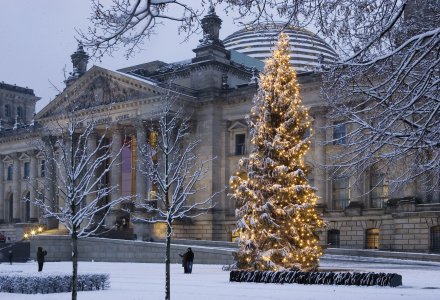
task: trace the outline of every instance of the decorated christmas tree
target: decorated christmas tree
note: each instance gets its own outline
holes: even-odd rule
[[[289,44],[287,35],[282,33],[271,58],[266,61],[264,72],[260,75],[259,88],[248,122],[250,127],[252,147],[249,157],[240,160],[240,167],[243,171],[231,177],[232,197],[236,200],[239,207],[236,212],[238,219],[237,227],[234,233],[238,236],[240,248],[236,255],[236,264],[239,269],[258,270],[271,270],[298,269],[307,271],[317,268],[322,251],[316,231],[323,227],[324,223],[317,213],[315,206],[317,198],[314,188],[309,185],[307,177],[309,171],[304,162],[304,157],[310,146],[310,141],[307,133],[310,126],[308,111],[302,104],[295,71],[289,62]]]

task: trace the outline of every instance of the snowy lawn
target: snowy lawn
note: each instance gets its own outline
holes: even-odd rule
[[[440,299],[440,263],[434,263],[381,259],[362,259],[343,256],[326,256],[321,262],[321,267],[325,270],[335,270],[396,273],[403,275],[403,286],[397,288],[381,287],[335,286],[288,284],[290,285],[243,283],[229,283],[229,272],[222,271],[220,265],[194,265],[193,274],[183,274],[183,268],[178,264],[171,264],[171,284],[172,299],[210,300],[225,299],[296,299],[301,300],[314,299],[321,300],[331,299],[346,300],[372,299],[377,300],[384,299],[388,300],[399,299]],[[102,291],[79,292],[78,299],[83,300],[125,300],[164,299],[164,264],[119,263],[79,262],[79,273],[110,273],[111,289]],[[57,300],[70,299],[70,293],[29,295],[0,293],[0,300],[20,300],[25,299],[48,300]],[[8,265],[4,263],[0,264],[0,273],[37,273],[37,265],[34,261],[28,263]],[[71,269],[71,262],[49,262],[44,265],[43,274],[52,273],[68,273]]]

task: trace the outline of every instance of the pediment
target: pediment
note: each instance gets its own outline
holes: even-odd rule
[[[5,163],[12,163],[13,161],[12,157],[11,157],[8,155],[6,155],[3,159],[2,161]]]
[[[19,156],[19,160],[29,160],[30,158],[30,156],[25,153],[23,153]]]
[[[141,99],[160,95],[160,88],[156,86],[154,82],[119,72],[116,72],[94,66],[81,77],[59,95],[36,115],[37,119],[50,117],[72,111],[79,111],[101,106]]]
[[[45,159],[45,156],[43,152],[41,151],[40,151],[36,154],[36,158],[39,159]]]
[[[244,122],[240,121],[236,121],[232,123],[232,125],[227,129],[230,131],[239,130],[243,130],[243,129],[247,130],[248,128],[246,124]]]

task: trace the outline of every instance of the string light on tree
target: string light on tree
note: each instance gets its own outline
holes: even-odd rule
[[[308,184],[307,175],[310,170],[304,165],[304,157],[310,147],[310,141],[306,134],[310,127],[308,111],[302,104],[295,71],[289,63],[289,45],[287,35],[281,33],[276,47],[271,58],[266,61],[264,73],[260,75],[259,88],[248,121],[252,138],[253,149],[249,156],[240,160],[240,166],[245,172],[235,174],[230,181],[232,196],[237,202],[239,207],[236,212],[238,219],[237,227],[234,233],[238,238],[240,248],[236,255],[236,266],[241,269],[268,270],[298,269],[306,271],[316,269],[322,252],[316,232],[325,225],[315,209],[317,197],[314,189]]]

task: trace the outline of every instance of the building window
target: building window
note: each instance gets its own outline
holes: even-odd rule
[[[309,169],[309,171],[307,175],[307,179],[310,186],[313,187],[315,186],[315,183],[313,173],[313,169]]]
[[[367,229],[366,231],[365,244],[365,248],[368,249],[379,249],[379,229],[375,228],[371,228],[373,229]]]
[[[41,160],[40,167],[40,177],[45,177],[45,160]]]
[[[28,192],[25,197],[26,200],[25,205],[25,221],[28,222],[29,222],[30,218],[30,192]]]
[[[9,105],[5,105],[5,115],[6,117],[10,117],[11,114],[10,107]]]
[[[371,207],[374,208],[383,208],[388,196],[388,185],[385,178],[385,175],[381,173],[372,173],[370,176],[370,193]]]
[[[24,162],[23,169],[23,177],[24,179],[28,179],[30,175],[30,162]]]
[[[333,132],[333,144],[336,145],[342,145],[346,143],[346,127],[345,123],[336,122],[334,123]]]
[[[12,180],[13,176],[13,166],[11,163],[9,166],[8,164],[7,171],[7,180]]]
[[[309,138],[311,135],[311,131],[310,127],[307,127],[305,131],[303,139],[304,138],[305,140],[305,138]]]
[[[17,115],[20,120],[23,118],[23,108],[19,106],[18,108],[17,106]]]
[[[340,246],[340,231],[336,229],[331,229],[333,230],[328,230],[327,235],[327,241],[328,247],[333,248],[339,248]]]
[[[440,225],[436,226],[431,227],[430,231],[431,243],[431,251],[434,252],[440,252]]]
[[[245,153],[245,134],[236,134],[235,137],[235,155],[244,155]]]
[[[333,180],[332,185],[332,191],[333,209],[336,210],[341,210],[346,209],[344,208],[348,206],[349,200],[349,180],[348,176],[343,178],[338,178]]]

